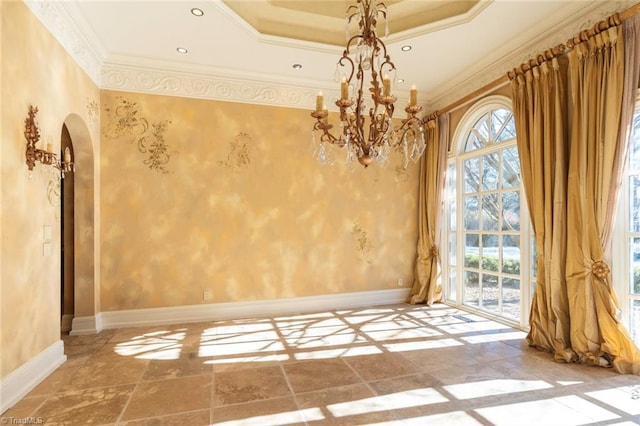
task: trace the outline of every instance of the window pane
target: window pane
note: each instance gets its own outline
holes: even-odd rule
[[[498,203],[498,194],[486,194],[482,196],[482,230],[498,230],[498,226],[499,216],[500,209]]]
[[[465,186],[464,193],[478,192],[479,188],[479,179],[480,169],[479,171],[480,163],[479,158],[474,158],[463,161],[463,165],[465,176]]]
[[[456,186],[456,173],[455,164],[450,164],[448,168],[448,173],[447,177],[448,187],[449,213],[449,230],[455,230],[457,224],[456,211],[457,207]]]
[[[498,165],[499,167],[498,153],[493,153],[488,155],[483,156],[482,171],[482,190],[489,191],[498,189]]]
[[[479,273],[475,272],[464,271],[464,304],[478,306],[479,280]]]
[[[482,274],[482,307],[487,310],[498,313],[500,308],[498,298],[499,294],[498,279],[497,275],[486,274]]]
[[[640,114],[635,114],[633,120],[633,124],[632,135],[630,143],[629,152],[629,171],[635,171],[640,170]]]
[[[449,300],[456,301],[457,295],[457,287],[456,272],[456,268],[449,268]]]
[[[631,336],[635,343],[635,344],[640,346],[640,300],[630,300],[630,314],[629,329]]]
[[[502,300],[503,314],[509,317],[516,319],[520,319],[520,279],[503,278],[502,287]]]
[[[464,230],[478,230],[478,220],[479,222],[478,213],[479,215],[478,206],[478,196],[470,196],[464,198],[465,209],[464,212]]]
[[[490,136],[489,125],[489,114],[485,114],[477,121],[473,127],[472,133],[475,133],[479,139],[486,143],[491,140]]]
[[[640,232],[640,176],[630,176],[629,181],[629,190],[630,226],[632,232]]]
[[[503,235],[502,252],[502,272],[515,275],[520,275],[520,235]]]
[[[495,141],[499,142],[510,139],[515,138],[515,123],[513,118],[513,114],[509,111],[505,109],[499,109],[492,112],[492,124],[495,131]]]
[[[630,254],[629,256],[633,278],[631,281],[629,290],[631,294],[640,295],[640,238],[632,238],[632,244],[630,244]]]
[[[482,137],[476,132],[473,131],[469,133],[465,146],[465,152],[471,151],[480,148],[484,146],[484,141]]]
[[[498,245],[499,239],[497,234],[487,234],[482,236],[482,269],[489,271],[498,272],[499,270]]]
[[[520,231],[520,200],[519,191],[505,191],[502,195],[502,229],[510,231]]]
[[[517,148],[513,147],[503,151],[503,165],[502,163],[503,180],[502,182],[503,188],[507,188],[516,187],[520,185],[520,166]]]
[[[479,268],[479,236],[475,234],[467,234],[465,238],[465,257],[464,266],[472,268]]]
[[[457,255],[457,250],[456,243],[457,237],[455,233],[450,233],[449,236],[448,246],[449,252],[449,265],[453,266],[457,264],[456,253]]]

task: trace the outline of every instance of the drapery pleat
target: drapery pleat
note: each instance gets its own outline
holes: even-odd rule
[[[565,277],[566,237],[566,195],[568,160],[568,143],[566,123],[567,112],[564,71],[558,58],[550,52],[551,60],[545,59],[524,71],[517,71],[511,75],[513,106],[523,185],[535,238],[537,256],[536,260],[537,272],[536,286],[530,313],[530,330],[527,337],[529,344],[554,353],[557,359],[569,361],[574,358],[570,338],[570,322]]]
[[[605,261],[610,255],[604,249],[609,247],[614,217],[611,200],[616,200],[620,177],[615,175],[623,170],[629,138],[620,139],[620,129],[630,124],[632,111],[624,111],[627,116],[623,117],[623,94],[630,89],[634,94],[636,87],[625,87],[625,43],[622,26],[616,25],[595,34],[575,45],[568,53],[571,88],[571,121],[567,208],[567,253],[566,274],[571,326],[571,344],[580,362],[599,365],[613,365],[617,372],[640,374],[640,351],[633,343],[627,331],[618,319],[619,307],[612,287],[609,267]]]
[[[440,280],[440,261],[439,250],[437,245],[440,240],[440,226],[443,210],[442,199],[445,181],[448,140],[449,114],[443,114],[428,121],[425,125],[425,133],[427,146],[420,161],[418,207],[418,233],[417,254],[414,273],[414,280],[408,303],[414,304],[423,303],[429,305],[442,301],[442,284]]]

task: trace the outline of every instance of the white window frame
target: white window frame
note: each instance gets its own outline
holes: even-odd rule
[[[477,313],[523,330],[527,330],[531,300],[531,274],[532,276],[530,245],[531,237],[529,213],[522,183],[520,187],[520,251],[521,255],[520,272],[520,320],[514,320],[488,311],[463,304],[464,284],[463,280],[464,272],[464,264],[463,217],[462,205],[463,199],[463,161],[468,158],[477,157],[511,147],[516,146],[516,140],[501,142],[489,147],[467,152],[464,151],[468,133],[482,116],[492,110],[502,108],[513,111],[511,99],[503,96],[489,96],[477,102],[470,108],[466,112],[460,120],[453,134],[451,150],[448,154],[447,169],[454,163],[456,178],[456,232],[456,268],[449,266],[449,236],[451,232],[450,214],[444,214],[441,237],[442,281],[444,289],[445,302],[458,308]],[[450,290],[450,268],[455,270],[456,284],[455,297],[451,297]],[[447,185],[445,196],[445,202],[451,200]],[[450,208],[445,206],[444,212],[449,212]]]

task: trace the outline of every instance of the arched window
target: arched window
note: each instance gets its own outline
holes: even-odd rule
[[[446,245],[448,256],[443,261],[446,265],[444,269],[448,284],[446,294],[448,301],[497,316],[523,327],[527,326],[530,286],[529,257],[529,221],[522,190],[514,121],[509,99],[501,97],[490,97],[479,102],[464,115],[454,135],[455,151],[449,155],[446,201],[451,208],[447,221]]]

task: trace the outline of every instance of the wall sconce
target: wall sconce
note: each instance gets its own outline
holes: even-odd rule
[[[64,178],[66,172],[75,172],[75,166],[71,160],[71,154],[69,148],[65,148],[64,156],[64,160],[58,160],[57,155],[52,150],[52,143],[47,143],[47,150],[43,150],[35,147],[40,138],[40,132],[35,121],[35,117],[39,109],[30,105],[27,118],[25,120],[25,130],[24,134],[27,142],[26,153],[26,163],[30,171],[33,170],[37,162],[47,165],[51,165],[61,171],[61,177]]]

